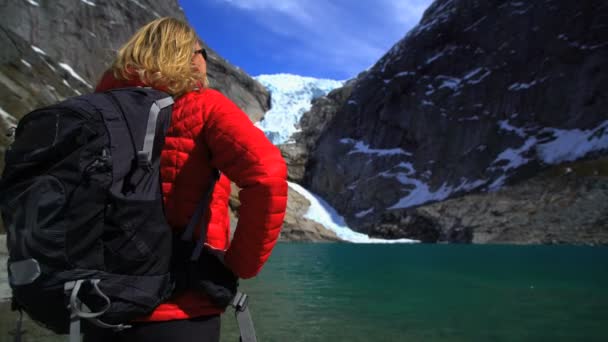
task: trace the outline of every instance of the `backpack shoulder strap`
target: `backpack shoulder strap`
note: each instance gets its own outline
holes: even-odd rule
[[[213,191],[216,183],[219,179],[221,175],[220,171],[217,169],[213,169],[209,188],[203,197],[199,202],[192,217],[183,233],[181,237],[182,241],[191,241],[193,240],[195,228],[203,216],[210,202]],[[202,251],[202,248],[206,239],[207,223],[204,222],[197,242],[191,256],[192,261],[198,260]]]
[[[168,96],[169,97],[162,98],[155,101],[150,108],[147,125],[144,141],[143,148],[137,152],[137,157],[140,164],[144,163],[148,166],[151,162],[152,158],[152,152],[154,145],[154,140],[156,132],[157,126],[157,122],[158,116],[161,110],[175,103],[172,97]]]

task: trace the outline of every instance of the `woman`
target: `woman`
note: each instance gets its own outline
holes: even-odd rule
[[[161,156],[161,179],[167,220],[174,230],[180,231],[187,225],[197,205],[210,185],[213,169],[220,169],[221,176],[214,188],[206,215],[208,224],[206,247],[225,253],[224,263],[238,278],[251,278],[259,272],[269,256],[278,238],[285,212],[287,198],[286,165],[279,151],[234,103],[217,91],[208,88],[206,73],[206,54],[194,30],[184,22],[171,18],[162,18],[153,21],[141,28],[118,52],[116,60],[97,86],[99,92],[122,87],[147,86],[167,92],[175,98],[171,122]],[[224,309],[214,306],[204,292],[188,290],[176,294],[147,317],[134,324],[133,328],[117,333],[98,330],[85,334],[85,340],[142,341],[219,341],[220,315]],[[241,203],[236,231],[231,243],[228,210],[231,179],[242,189],[239,194]]]

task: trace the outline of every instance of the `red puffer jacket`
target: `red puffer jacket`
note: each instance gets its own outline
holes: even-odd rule
[[[209,89],[203,89],[190,92],[176,99],[173,108],[172,120],[161,156],[161,176],[166,216],[170,225],[175,229],[183,229],[193,214],[196,206],[210,185],[212,168],[220,169],[222,175],[213,192],[210,204],[210,210],[206,211],[208,226],[207,243],[209,247],[225,251],[225,263],[239,278],[251,278],[259,272],[269,256],[278,238],[285,214],[287,198],[286,166],[280,152],[234,103],[217,91]],[[188,292],[175,296],[158,307],[145,321],[156,321],[182,319],[221,313],[223,310],[213,306],[203,293]],[[239,196],[241,202],[238,224],[231,243],[228,211],[228,203],[230,192],[230,180],[234,181],[241,189]],[[108,71],[95,90],[102,91],[118,88],[143,85],[136,81],[118,81]]]

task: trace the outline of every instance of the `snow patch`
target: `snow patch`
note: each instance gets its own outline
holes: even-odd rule
[[[487,18],[487,16],[484,16],[478,20],[463,30],[463,32],[467,32],[473,29],[474,28]]]
[[[463,78],[469,84],[477,84],[479,83],[485,78],[491,74],[491,71],[484,67],[480,67],[482,68],[477,68],[467,73]],[[482,74],[482,71],[486,71],[484,72]]]
[[[97,5],[92,1],[90,0],[82,0],[80,1],[87,5],[94,7]]]
[[[40,6],[38,2],[33,0],[27,0],[25,1],[31,5],[38,7]]]
[[[471,121],[479,121],[479,116],[475,115],[475,116],[460,118],[457,119],[458,122]]]
[[[147,11],[152,13],[155,17],[160,18],[161,16],[156,12],[150,9],[138,1],[136,0],[128,0],[133,3],[137,6]]]
[[[523,145],[516,149],[509,148],[500,153],[495,160],[492,165],[502,161],[507,161],[507,165],[494,166],[490,166],[489,169],[492,170],[502,169],[502,172],[506,173],[508,170],[516,168],[527,163],[533,159],[529,158],[526,158],[521,155],[529,151],[534,147],[537,142],[536,137],[530,137],[525,141]]]
[[[59,63],[59,66],[63,68],[65,70],[73,77],[79,81],[87,86],[88,88],[93,89],[93,86],[91,85],[79,75],[68,65],[64,63]]]
[[[546,128],[540,131],[539,134],[553,134],[553,140],[546,142],[540,142],[536,136],[528,137],[522,146],[515,149],[511,148],[506,150],[499,154],[488,170],[493,171],[499,171],[503,174],[493,182],[489,187],[490,190],[495,190],[502,186],[507,178],[507,171],[513,169],[517,168],[528,163],[533,160],[532,156],[534,155],[543,162],[549,164],[557,164],[562,162],[573,161],[583,157],[587,154],[594,151],[599,151],[608,149],[608,119],[595,128],[586,130],[577,129],[567,130],[552,128]],[[499,122],[501,130],[513,131],[520,136],[525,137],[525,133],[523,129],[512,126],[505,120]],[[530,153],[530,150],[536,152],[528,157],[522,156],[526,153]],[[505,161],[508,163],[499,166],[495,164]]]
[[[537,84],[536,80],[530,83],[515,83],[510,85],[508,89],[508,90],[515,91],[521,90],[523,89],[527,89]]]
[[[30,69],[32,68],[32,65],[25,60],[24,59],[20,59],[21,63],[23,64]]]
[[[506,181],[507,179],[506,174],[502,174],[492,183],[488,186],[488,190],[491,191],[495,191],[502,187]]]
[[[31,44],[31,48],[37,53],[42,56],[48,56],[44,51],[36,46],[32,45]],[[55,67],[48,62],[47,61],[45,58],[42,58],[43,62],[54,72],[56,72],[56,71]]]
[[[416,75],[416,72],[410,71],[402,71],[404,72],[400,72],[394,75],[394,77],[398,77],[411,76]]]
[[[469,191],[484,185],[487,184],[485,180],[472,180],[461,179],[461,183],[456,186],[449,186],[444,183],[440,188],[434,191],[431,191],[429,185],[415,178],[404,177],[403,174],[396,178],[403,184],[406,185],[413,185],[414,189],[409,191],[407,195],[403,197],[393,205],[388,208],[388,210],[395,209],[401,209],[423,204],[432,201],[439,201],[447,198],[452,194],[461,191]]]
[[[545,77],[539,80],[533,80],[532,82],[526,83],[520,82],[511,84],[508,88],[508,90],[513,91],[517,91],[527,89],[532,87],[536,85],[537,84],[544,82],[547,78],[548,77]]]
[[[519,136],[525,138],[526,134],[523,128],[519,127],[515,127],[510,124],[508,120],[500,120],[499,122],[498,120],[499,128],[501,129],[509,132],[513,132],[517,134]]]
[[[82,93],[76,89],[75,89],[70,85],[68,81],[64,79],[63,82],[64,85],[72,90],[78,95],[82,95]]]
[[[374,149],[369,147],[369,145],[362,141],[357,141],[353,139],[349,138],[344,138],[339,141],[344,144],[354,144],[353,149],[346,154],[348,155],[358,153],[378,155],[382,156],[391,155],[402,155],[411,156],[411,153],[407,152],[400,148],[386,149]]]
[[[408,174],[413,174],[415,171],[412,164],[408,162],[409,163],[404,162],[400,162],[400,163],[393,167],[394,168],[403,168],[407,170],[408,172]]]
[[[48,55],[41,49],[36,46],[32,45],[31,46],[31,47],[36,53],[46,56]]]
[[[436,79],[443,80],[442,84],[438,87],[440,89],[445,88],[449,88],[455,91],[459,90],[459,89],[461,83],[461,79],[449,76],[448,76],[441,75],[436,77]]]
[[[17,119],[13,116],[7,112],[1,107],[0,108],[0,118],[4,119],[5,121],[9,122],[9,125],[16,125],[17,123]]]
[[[572,161],[582,157],[590,152],[599,150],[608,149],[608,119],[593,129],[585,130],[576,129],[570,130],[566,130],[551,128],[544,129],[543,132],[551,132],[555,138],[549,142],[538,144],[537,149],[538,154],[545,163],[552,164],[568,161]]]
[[[307,199],[311,204],[304,217],[319,223],[328,229],[336,233],[337,236],[342,239],[350,242],[359,243],[410,243],[419,242],[416,240],[404,239],[392,240],[388,240],[373,238],[369,238],[367,235],[356,232],[350,229],[346,224],[343,217],[336,212],[335,209],[322,199],[316,195],[312,193],[295,183],[288,182],[289,186]]]
[[[429,64],[436,60],[444,55],[444,52],[442,51],[432,56],[426,60],[425,64]]]
[[[374,209],[374,207],[372,207],[370,208],[356,213],[355,216],[355,217],[360,218],[364,217],[371,213],[373,213]]]

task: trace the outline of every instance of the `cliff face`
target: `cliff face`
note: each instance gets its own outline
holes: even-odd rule
[[[343,86],[332,91],[326,96],[320,97],[312,100],[312,109],[303,114],[298,124],[299,131],[293,134],[289,142],[278,145],[287,164],[288,168],[288,179],[293,182],[300,183],[304,180],[307,162],[318,141],[320,136],[334,116],[337,111],[345,102],[352,90],[352,82],[349,82]]]
[[[305,181],[312,191],[322,195],[345,216],[350,226],[361,231],[378,233],[382,224],[407,220],[406,209],[472,192],[486,192],[534,176],[549,165],[586,157],[598,157],[608,151],[608,75],[605,71],[608,59],[608,5],[599,0],[578,2],[564,0],[512,1],[437,0],[429,7],[420,23],[399,42],[364,75],[355,82],[350,96],[329,115],[332,119],[320,136],[307,164]],[[428,236],[426,232],[415,232],[404,237],[419,237],[431,241],[439,239],[439,234]],[[417,216],[409,218],[419,226],[433,226],[433,222]],[[330,108],[319,103],[311,111],[312,115]]]
[[[171,16],[181,19],[186,19],[176,0],[165,1],[159,0],[133,0],[121,1],[117,0],[101,1],[64,0],[52,1],[16,1],[2,0],[3,15],[2,26],[4,30],[9,30],[29,44],[38,47],[55,61],[68,64],[88,82],[94,84],[105,68],[111,61],[117,48],[123,43],[141,26],[149,21],[162,16]]]
[[[56,102],[67,97],[91,92],[99,77],[112,61],[116,51],[140,26],[158,17],[169,16],[186,19],[176,0],[127,0],[90,1],[72,0],[42,1],[18,1],[2,0],[0,4],[3,19],[0,23],[0,43],[3,48],[0,52],[0,161],[0,169],[3,168],[3,152],[8,142],[7,131],[20,117],[37,107]],[[210,84],[235,101],[253,120],[259,120],[269,108],[269,94],[263,86],[240,70],[231,65],[209,48],[210,58],[208,65]]]

